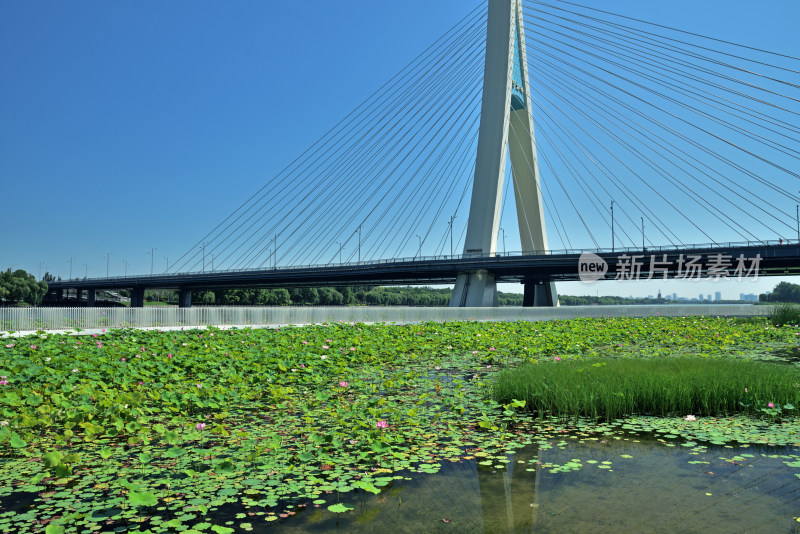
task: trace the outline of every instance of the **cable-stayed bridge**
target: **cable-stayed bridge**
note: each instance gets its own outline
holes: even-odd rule
[[[136,306],[145,288],[172,287],[183,290],[182,304],[190,304],[190,292],[213,287],[269,287],[379,283],[456,283],[452,305],[493,305],[498,280],[524,282],[527,304],[554,304],[557,299],[552,281],[581,278],[581,252],[592,251],[606,264],[605,279],[634,279],[632,274],[686,278],[685,263],[694,257],[692,275],[717,276],[760,275],[793,273],[800,262],[800,194],[797,181],[800,156],[800,59],[629,18],[566,1],[491,0],[478,6],[198,241],[162,274],[52,283],[52,290],[132,288]],[[518,234],[521,254],[506,254],[505,237]]]

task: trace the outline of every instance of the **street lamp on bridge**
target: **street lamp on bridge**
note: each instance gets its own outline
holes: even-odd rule
[[[611,203],[611,219],[612,249],[612,253],[614,252],[615,246],[614,224],[614,202],[612,198]]]

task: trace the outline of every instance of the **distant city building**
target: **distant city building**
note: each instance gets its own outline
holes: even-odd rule
[[[659,289],[657,298],[660,299],[662,298],[661,290]]]
[[[715,293],[715,300],[718,301],[722,300],[721,294],[722,293],[718,291],[716,292]]]
[[[709,302],[712,301],[712,296],[713,295],[709,294],[707,295],[707,299]]]
[[[704,297],[702,293],[699,294],[699,298],[698,300],[702,302],[704,299]]]
[[[750,294],[740,293],[740,300],[744,301],[753,302],[758,302],[758,295],[754,294]]]
[[[678,298],[676,293],[673,293],[672,296],[672,300],[678,300]]]

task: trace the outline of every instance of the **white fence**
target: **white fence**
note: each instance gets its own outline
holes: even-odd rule
[[[132,308],[0,308],[0,332],[49,330],[121,328],[227,326],[254,326],[301,324],[314,324],[336,322],[386,322],[409,323],[432,321],[509,321],[524,320],[531,321],[588,317],[707,316],[744,316],[767,315],[770,307],[733,304],[729,305],[697,304],[692,305],[592,306],[564,306],[556,308],[532,308],[510,307],[488,308],[368,307],[204,307],[178,308],[156,307]]]

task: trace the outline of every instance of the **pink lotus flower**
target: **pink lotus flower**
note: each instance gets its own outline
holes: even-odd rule
[[[328,345],[324,345],[323,344],[322,349],[327,350],[329,349],[329,346]]]
[[[6,376],[4,374],[1,378],[0,376],[0,385],[4,386],[8,384],[9,383]]]
[[[774,406],[775,405],[771,402],[767,404],[769,405],[768,406],[769,408],[773,408]]]
[[[383,429],[388,428],[389,425],[387,421],[383,420],[376,422],[376,427],[380,429]]]
[[[479,351],[476,350],[472,351],[473,356],[474,355],[479,353],[477,352]]]
[[[687,415],[684,419],[684,420],[689,421],[696,421],[696,416],[692,415]]]
[[[196,428],[198,431],[203,430],[206,428],[206,424],[201,422],[196,424]]]
[[[494,347],[490,347],[489,350],[491,351],[495,351],[495,348]]]
[[[120,359],[121,362],[125,362],[127,360],[123,357],[121,358]]]
[[[555,361],[561,361],[561,358],[557,356],[553,359],[555,359]]]
[[[172,359],[173,357],[173,355],[171,354],[169,354],[167,355],[169,359]]]
[[[307,345],[308,343],[308,341],[302,341],[303,346],[304,345]]]
[[[37,345],[31,345],[30,348],[34,350],[36,350],[38,348]]]
[[[339,387],[346,388],[347,388],[349,384],[345,381],[340,381],[339,383]]]

